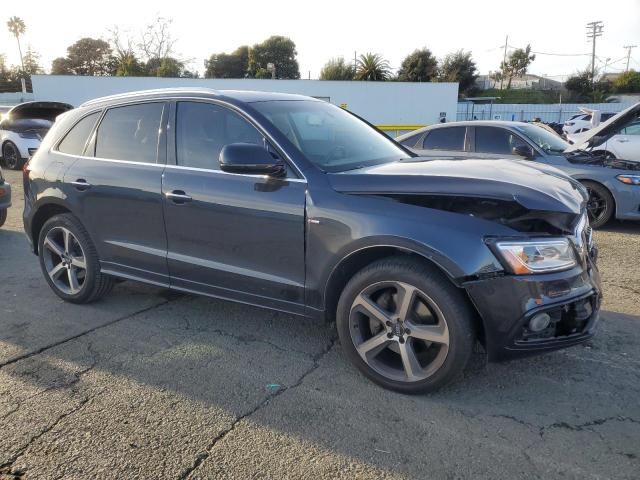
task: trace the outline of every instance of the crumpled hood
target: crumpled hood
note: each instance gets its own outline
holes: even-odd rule
[[[621,128],[640,114],[640,102],[613,116],[605,122],[587,131],[574,136],[574,144],[569,147],[565,152],[569,152],[577,150],[582,150],[599,145],[605,141]]]
[[[327,174],[334,190],[345,193],[366,194],[414,194],[459,196],[489,198],[507,201],[515,201],[528,210],[556,212],[577,215],[581,213],[586,202],[586,192],[580,184],[557,169],[529,161],[503,160],[496,159],[486,160],[473,159],[465,160],[439,160],[418,157],[407,160],[338,173]]]

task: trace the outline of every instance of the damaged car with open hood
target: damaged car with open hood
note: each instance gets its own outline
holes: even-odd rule
[[[32,101],[19,104],[13,107],[3,114],[0,123],[0,158],[4,166],[9,169],[19,170],[23,165],[36,151],[57,116],[73,108],[70,104],[58,102],[40,101]]]
[[[24,167],[24,226],[47,283],[60,298],[73,303],[91,303],[107,293],[118,277],[322,320],[335,321],[343,352],[365,376],[384,387],[407,393],[436,390],[461,374],[477,342],[482,343],[490,360],[502,360],[574,346],[594,336],[601,300],[597,256],[586,209],[588,195],[582,184],[553,168],[527,161],[493,160],[430,160],[415,155],[357,116],[324,101],[298,95],[201,89],[168,89],[111,96],[91,101],[59,117],[33,159]]]
[[[630,107],[580,136],[578,141],[571,145],[555,134],[530,123],[505,121],[467,121],[429,126],[398,137],[398,141],[418,154],[429,158],[472,159],[525,159],[540,165],[548,165],[558,168],[583,184],[589,193],[587,209],[592,228],[599,228],[613,218],[621,220],[640,220],[640,160],[640,124],[640,103]]]

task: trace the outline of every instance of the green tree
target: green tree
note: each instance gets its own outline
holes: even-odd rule
[[[273,64],[275,71],[275,78],[282,79],[300,79],[299,65],[296,58],[297,54],[295,44],[291,39],[281,36],[271,36],[263,42],[255,45],[249,50],[248,59],[248,73],[249,77],[258,78],[270,78],[272,73],[268,71],[268,64]]]
[[[40,74],[45,73],[43,69],[39,62],[40,62],[40,55],[31,48],[31,46],[28,46],[24,57],[23,64],[23,70],[25,74],[30,75]]]
[[[7,26],[11,34],[15,35],[18,45],[19,53],[21,61],[22,70],[26,69],[25,68],[20,42],[20,36],[25,33],[26,29],[26,25],[22,19],[16,16],[12,16],[7,22]]]
[[[350,63],[346,63],[343,57],[331,58],[323,67],[320,74],[320,80],[353,80],[355,74],[354,65]]]
[[[564,85],[569,92],[569,100],[576,102],[593,102],[598,103],[603,102],[612,91],[613,87],[609,81],[601,80],[594,83],[592,77],[590,67],[583,71],[578,72],[567,79]],[[596,71],[596,78],[599,72]]]
[[[470,53],[460,50],[456,52],[450,53],[442,60],[439,72],[439,80],[445,82],[459,82],[459,92],[466,95],[470,94],[475,88],[475,83],[478,76],[476,65]]]
[[[115,72],[116,76],[145,76],[147,73],[145,65],[136,57],[135,53],[131,51],[118,56],[116,59],[117,67]]]
[[[67,56],[55,59],[52,64],[52,74],[64,74],[94,76],[100,76],[111,75],[116,72],[117,64],[116,60],[113,56],[111,47],[106,41],[87,37],[79,40],[67,48]]]
[[[208,60],[205,60],[205,78],[244,78],[247,74],[249,59],[249,46],[241,46],[230,54],[224,53],[212,54]]]
[[[630,70],[623,73],[619,76],[616,79],[613,83],[613,87],[617,93],[640,93],[640,73],[633,70]]]
[[[506,61],[501,62],[500,70],[501,70],[503,77],[507,79],[507,89],[511,88],[512,79],[517,76],[521,76],[527,73],[528,68],[535,59],[536,55],[531,53],[531,46],[527,45],[525,49],[516,49],[510,53]]]
[[[391,76],[391,73],[388,61],[378,54],[367,53],[360,56],[357,61],[355,80],[374,81],[382,81],[389,80]]]
[[[152,58],[147,61],[146,66],[147,75],[159,77],[171,77],[176,78],[181,77],[184,71],[184,63],[181,61],[173,57],[167,57],[163,58]]]
[[[423,48],[416,50],[410,54],[402,61],[401,66],[398,72],[398,80],[410,82],[429,82],[436,78],[438,71],[438,67],[437,60],[429,49]]]

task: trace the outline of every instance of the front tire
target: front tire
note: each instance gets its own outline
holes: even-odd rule
[[[10,141],[6,141],[2,148],[3,163],[8,169],[15,170],[19,170],[23,165],[23,159],[21,158],[19,150],[15,144]]]
[[[463,371],[471,355],[475,339],[472,310],[463,294],[437,269],[409,257],[392,257],[374,262],[357,273],[348,283],[339,300],[336,319],[339,337],[346,355],[364,375],[385,388],[405,393],[417,393],[437,390],[451,381]]]
[[[587,204],[587,211],[591,227],[596,229],[601,227],[610,221],[615,211],[615,202],[613,197],[607,188],[598,183],[584,180],[583,184],[588,191],[589,197]]]
[[[70,214],[61,214],[53,217],[46,222],[41,229],[38,241],[38,251],[41,269],[51,289],[61,298],[66,301],[79,304],[92,302],[99,299],[110,291],[113,286],[113,278],[100,272],[99,260],[95,247],[88,234],[78,219]]]
[[[0,211],[0,227],[2,227],[6,221],[7,217],[7,209],[3,209],[1,210]]]

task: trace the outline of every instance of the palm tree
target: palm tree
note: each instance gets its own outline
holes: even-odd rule
[[[388,61],[378,54],[368,53],[360,56],[357,62],[355,80],[381,81],[388,80],[391,74]]]
[[[22,69],[24,72],[24,65],[20,43],[19,36],[25,33],[26,26],[23,20],[17,16],[13,16],[8,20],[7,25],[9,30],[16,38],[18,45]]]

